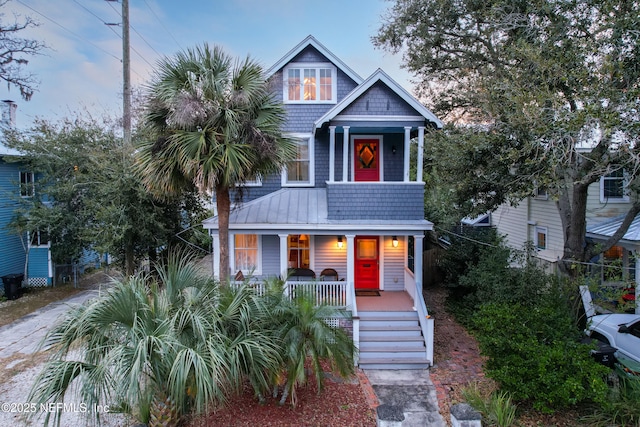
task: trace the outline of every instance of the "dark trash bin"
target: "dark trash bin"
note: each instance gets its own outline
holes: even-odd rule
[[[4,285],[5,297],[10,300],[14,300],[19,298],[21,290],[21,285],[24,278],[24,274],[11,274],[2,276],[2,281]]]
[[[599,344],[597,349],[591,351],[591,354],[595,361],[608,367],[613,368],[616,361],[615,353],[616,349],[606,344]]]

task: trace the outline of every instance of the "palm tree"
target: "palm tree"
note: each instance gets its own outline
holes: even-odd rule
[[[279,405],[285,404],[287,398],[291,397],[292,406],[296,405],[296,386],[306,384],[309,379],[309,373],[312,373],[317,385],[318,394],[322,391],[324,382],[324,371],[321,363],[326,361],[331,369],[346,378],[354,372],[354,357],[356,350],[352,339],[344,329],[328,324],[331,319],[337,320],[346,316],[346,312],[335,307],[322,304],[316,306],[314,297],[298,292],[292,300],[284,292],[284,280],[273,278],[266,282],[267,292],[265,297],[271,314],[271,323],[279,338],[283,363],[280,370],[272,380],[274,384],[274,397],[276,397],[278,384],[284,379],[284,385]]]
[[[162,60],[148,88],[146,123],[158,138],[141,143],[137,154],[147,187],[159,195],[174,193],[189,184],[194,184],[203,192],[214,192],[216,198],[220,244],[220,277],[223,283],[227,281],[229,274],[228,231],[230,207],[230,190],[248,181],[279,171],[295,154],[295,145],[281,134],[281,128],[286,118],[285,110],[281,102],[275,99],[260,65],[249,58],[234,62],[217,46],[211,48],[206,44]]]
[[[225,402],[230,393],[238,392],[247,377],[257,390],[266,388],[273,372],[281,366],[280,348],[274,336],[255,324],[269,324],[263,320],[266,313],[253,293],[245,289],[238,291],[222,289],[209,278],[205,277],[190,260],[174,255],[165,265],[157,269],[157,281],[150,281],[150,277],[133,276],[124,281],[115,282],[109,290],[86,305],[75,308],[48,334],[45,345],[54,351],[51,361],[47,363],[31,390],[29,401],[38,404],[60,403],[72,395],[89,408],[105,404],[131,414],[144,423],[154,426],[172,426],[178,424],[183,414],[200,413]],[[60,413],[54,413],[53,422],[60,424]],[[100,413],[88,413],[98,422]],[[49,412],[44,420],[47,425],[51,421]]]

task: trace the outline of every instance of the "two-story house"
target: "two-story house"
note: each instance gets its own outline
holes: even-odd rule
[[[50,245],[45,233],[21,234],[12,231],[9,225],[15,216],[21,198],[26,199],[34,196],[36,176],[26,163],[20,160],[23,156],[18,152],[3,145],[3,135],[0,133],[0,277],[22,275],[25,284],[31,286],[44,286],[52,284],[53,271],[51,258]],[[0,103],[2,122],[1,126],[5,129],[14,126],[17,106],[14,102],[6,100]]]
[[[533,242],[538,257],[553,265],[563,256],[564,236],[561,220],[555,201],[543,190],[536,188],[534,195],[523,200],[517,206],[503,205],[487,216],[500,234],[506,236],[507,245],[515,249],[522,249],[525,242]],[[589,187],[587,205],[587,238],[597,242],[604,242],[616,232],[636,195],[630,194],[627,179],[622,171],[601,178]],[[592,260],[592,264],[585,267],[600,279],[600,283],[613,285],[636,282],[636,291],[640,288],[637,284],[640,280],[640,216],[638,216],[620,241],[613,247]],[[636,307],[636,311],[640,314],[640,308]],[[631,293],[625,298],[632,298]]]
[[[424,233],[434,225],[424,218],[424,185],[421,167],[414,178],[410,173],[411,161],[422,165],[424,130],[443,126],[438,118],[380,69],[364,80],[310,35],[276,62],[267,73],[287,109],[286,133],[298,142],[297,157],[278,175],[247,185],[243,190],[244,200],[231,211],[229,230],[231,277],[238,272],[260,278],[271,276],[289,277],[289,286],[303,286],[305,275],[319,298],[352,310],[354,340],[359,347],[360,365],[408,367],[431,365],[433,350],[433,324],[427,313],[422,296],[422,258]],[[219,273],[219,246],[217,216],[203,222],[213,238],[214,274]],[[417,141],[417,155],[410,156],[411,140]],[[409,337],[415,328],[420,336],[415,344]],[[413,316],[413,320],[402,319],[402,315]]]

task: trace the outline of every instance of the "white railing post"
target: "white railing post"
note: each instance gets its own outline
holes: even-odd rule
[[[423,285],[416,280],[415,287],[416,296],[414,302],[415,308],[418,314],[421,329],[425,342],[427,359],[432,367],[433,363],[433,352],[434,330],[434,321],[428,313],[421,291]]]

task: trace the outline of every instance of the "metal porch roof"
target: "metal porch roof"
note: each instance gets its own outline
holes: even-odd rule
[[[284,188],[254,200],[238,206],[230,213],[229,230],[236,230],[303,230],[330,233],[349,230],[358,231],[397,231],[400,235],[402,230],[408,231],[431,230],[434,224],[426,220],[401,221],[393,220],[328,220],[327,193],[325,188]],[[202,222],[205,229],[218,229],[218,220],[217,215]]]
[[[618,216],[587,227],[587,236],[592,238],[601,239],[610,237],[615,233],[622,223],[624,216]],[[625,241],[636,244],[640,242],[640,215],[635,217],[621,241]]]

